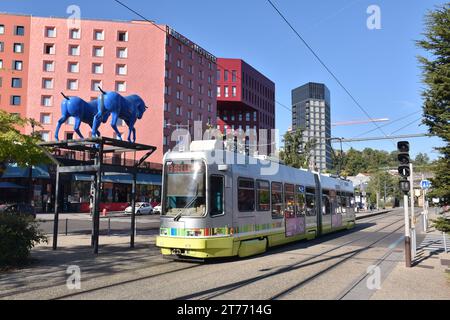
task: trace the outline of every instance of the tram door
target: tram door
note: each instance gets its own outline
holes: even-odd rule
[[[332,214],[333,210],[332,199],[332,191],[327,190],[323,190],[322,201],[322,208],[321,212],[322,216],[322,223],[321,227],[322,233],[326,233],[331,232],[332,228]]]
[[[342,194],[339,190],[336,194],[334,203],[335,209],[334,211],[333,209],[332,224],[332,228],[335,229],[342,227],[343,223],[343,214],[345,213],[343,207],[345,206],[345,198],[341,197]],[[342,201],[344,201],[344,206],[343,205]]]

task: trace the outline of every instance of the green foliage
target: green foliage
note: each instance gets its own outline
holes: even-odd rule
[[[423,122],[429,127],[429,132],[440,137],[446,142],[446,146],[438,149],[443,156],[437,162],[434,171],[436,177],[432,181],[433,187],[432,196],[440,197],[443,201],[440,205],[448,205],[450,201],[450,94],[450,3],[446,3],[427,14],[425,22],[426,29],[424,35],[424,39],[417,42],[418,46],[427,51],[428,57],[419,57],[419,62],[421,63],[423,71],[423,82],[426,88],[422,94],[424,101],[424,118]]]
[[[32,248],[36,245],[42,242],[47,242],[47,239],[38,228],[37,223],[32,218],[18,215],[16,214],[0,214],[0,268],[6,267],[19,266],[27,262]]]
[[[370,199],[371,203],[376,203],[376,196],[379,192],[381,202],[384,199],[384,192],[386,186],[386,197],[395,197],[400,198],[401,194],[398,188],[399,183],[399,179],[393,176],[386,172],[378,172],[373,174],[371,179],[368,185],[368,190],[367,190],[370,195]],[[389,205],[388,203],[383,205]]]
[[[363,151],[359,151],[352,148],[344,153],[342,160],[342,166],[341,175],[346,176],[354,176],[360,173],[374,173],[379,171],[380,169],[390,167],[394,167],[398,165],[396,153],[389,153],[384,151],[376,150],[369,148],[364,149]],[[333,169],[337,170],[339,166],[339,161],[334,161],[335,168]]]
[[[37,123],[31,120],[23,119],[16,115],[11,114],[0,109],[0,163],[4,163],[11,162],[16,163],[20,166],[23,167],[45,163],[49,161],[44,152],[36,145],[41,141],[38,135],[29,136],[21,133],[19,130],[29,124],[39,125]]]
[[[450,233],[450,218],[442,217],[437,218],[439,219],[433,220],[432,219],[433,225],[433,227],[437,230],[441,232],[448,233]]]
[[[311,150],[313,150],[316,143],[314,139],[311,140],[305,144],[303,140],[303,136],[301,130],[294,131],[285,133],[283,141],[285,146],[283,151],[280,152],[280,159],[287,165],[296,168],[308,168],[311,157]]]

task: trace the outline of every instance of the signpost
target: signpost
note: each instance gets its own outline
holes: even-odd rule
[[[423,191],[423,216],[424,232],[427,232],[428,226],[428,210],[426,198],[426,194],[428,189],[430,189],[431,185],[431,183],[429,180],[425,180],[423,174],[422,176],[422,180],[420,183],[421,188]]]

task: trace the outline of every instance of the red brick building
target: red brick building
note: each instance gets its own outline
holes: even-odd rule
[[[269,129],[267,143],[271,141],[271,135],[270,130],[275,128],[275,83],[241,59],[234,59],[218,58],[217,63],[217,127],[223,133],[237,132],[241,130],[245,131],[247,134],[253,130],[257,131],[259,142],[259,129]],[[272,151],[268,148],[269,155]]]

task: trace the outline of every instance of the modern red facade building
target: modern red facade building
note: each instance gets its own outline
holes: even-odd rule
[[[236,133],[243,129],[247,134],[253,130],[256,130],[259,139],[259,129],[268,129],[267,141],[260,144],[268,144],[272,141],[271,130],[275,128],[275,84],[261,73],[241,59],[237,59],[217,58],[217,127],[224,134]],[[271,154],[270,146],[267,150],[268,154]]]

